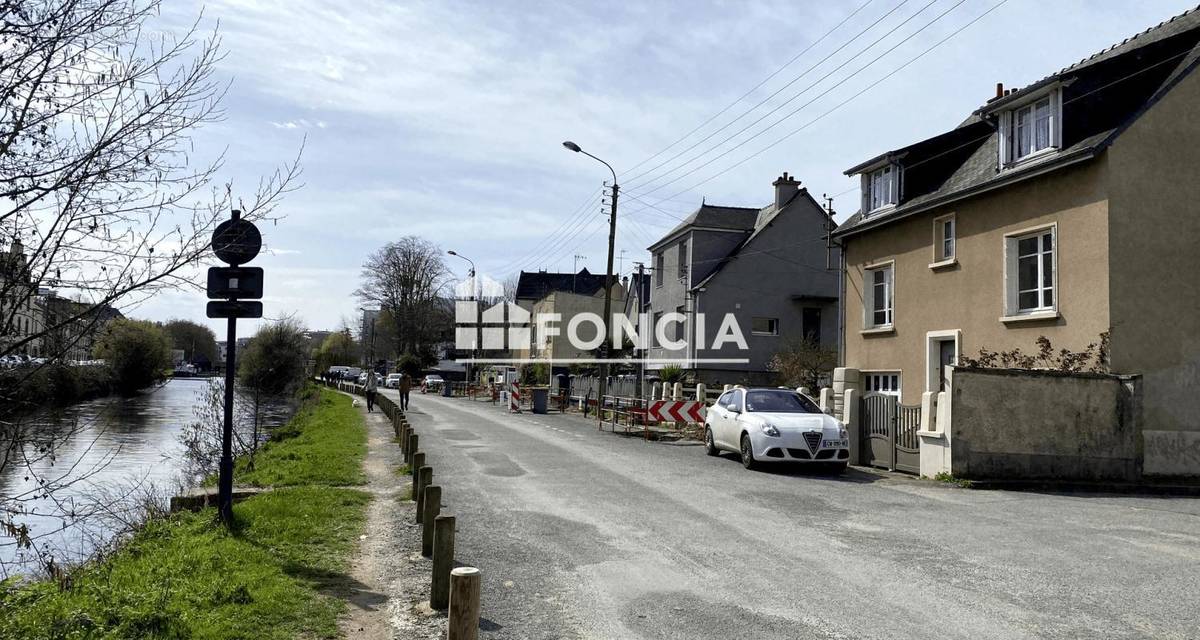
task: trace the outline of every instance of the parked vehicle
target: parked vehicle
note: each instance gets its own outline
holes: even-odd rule
[[[838,421],[825,413],[809,398],[794,391],[783,389],[747,389],[737,388],[722,394],[715,405],[708,409],[705,421],[705,452],[716,457],[722,450],[738,452],[746,469],[754,469],[762,463],[791,462],[826,465],[840,472],[846,468],[849,458],[849,435]]]
[[[423,379],[421,387],[423,393],[427,391],[437,391],[445,383],[441,376],[434,374],[429,374]]]
[[[398,388],[399,386],[402,375],[401,373],[392,373],[387,376],[384,387],[391,388]]]
[[[327,372],[330,378],[336,380],[340,380],[345,372],[349,370],[350,367],[342,365],[335,365],[328,368]]]
[[[343,373],[342,380],[350,382],[356,382],[358,378],[362,372],[362,369],[357,367],[348,367]]]

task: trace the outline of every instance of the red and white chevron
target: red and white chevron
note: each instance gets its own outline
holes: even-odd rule
[[[676,401],[660,400],[651,402],[648,412],[651,418],[661,422],[703,422],[706,409],[706,403],[697,401]]]

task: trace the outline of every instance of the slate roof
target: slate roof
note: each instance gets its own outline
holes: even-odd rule
[[[1138,34],[1029,85],[984,104],[953,130],[878,156],[846,171],[852,176],[886,159],[898,163],[903,170],[901,203],[889,211],[866,216],[860,210],[840,225],[834,235],[839,237],[874,228],[927,209],[1091,159],[1110,145],[1119,134],[1200,63],[1200,6]],[[1055,83],[1060,83],[1063,91],[1063,149],[1036,161],[1000,171],[996,112]]]
[[[734,207],[702,204],[699,208],[647,249],[651,251],[673,239],[679,233],[691,227],[697,227],[723,229],[738,231],[750,231],[755,228],[755,224],[760,212],[760,208]]]
[[[564,291],[587,295],[591,295],[603,288],[605,278],[603,274],[592,274],[585,268],[576,273],[558,273],[541,271],[535,272],[528,272],[522,271],[519,276],[516,295],[516,299],[530,299],[537,300],[555,291]]]

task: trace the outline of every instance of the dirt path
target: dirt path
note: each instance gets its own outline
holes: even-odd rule
[[[366,526],[350,568],[346,588],[338,595],[348,602],[347,614],[339,622],[343,637],[358,640],[391,640],[401,638],[438,638],[445,619],[428,611],[429,561],[420,555],[420,527],[413,522],[415,506],[409,499],[411,478],[396,472],[404,463],[390,422],[379,409],[367,413],[364,399],[354,398],[355,405],[364,416],[368,433],[368,450],[364,463],[368,484],[363,488],[375,497],[368,508]]]

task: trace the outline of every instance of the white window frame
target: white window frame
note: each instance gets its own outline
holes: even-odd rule
[[[751,335],[768,336],[779,336],[779,318],[760,316],[753,316],[751,319]],[[754,321],[760,319],[767,320],[770,326],[773,322],[773,330],[765,331],[758,331],[754,329]]]
[[[863,310],[863,327],[865,331],[885,331],[895,328],[895,260],[865,266],[863,270],[864,277],[863,282],[864,301]],[[875,324],[874,317],[876,309],[875,298],[877,291],[874,273],[879,271],[886,271],[890,273],[890,278],[885,279],[884,288],[884,293],[888,298],[888,304],[884,309],[886,321],[880,324]]]
[[[1060,244],[1057,232],[1057,222],[1007,233],[1004,237],[1004,273],[1005,279],[1004,296],[1004,316],[1001,320],[1057,316],[1061,295],[1059,284],[1059,259]],[[1038,306],[1029,308],[1020,308],[1019,257],[1019,242],[1030,237],[1038,237],[1038,259],[1037,288]],[[1051,237],[1051,283],[1048,288],[1044,283],[1043,237],[1048,233]],[[1044,306],[1044,295],[1047,288],[1051,292],[1053,304]]]
[[[863,384],[864,393],[877,393],[896,397],[898,402],[902,400],[902,390],[903,378],[901,370],[870,370],[861,372]]]
[[[896,206],[899,198],[900,167],[892,162],[868,172],[864,173],[864,211],[869,215]],[[879,190],[878,205],[876,195]],[[877,184],[881,186],[877,190]]]
[[[1056,152],[1061,148],[1062,100],[1062,90],[1057,87],[1046,92],[1037,94],[1009,108],[1000,114],[1000,138],[999,142],[1000,164],[1002,168],[1015,167]],[[1030,151],[1024,155],[1019,155],[1019,141],[1017,129],[1018,114],[1029,110],[1031,118],[1036,118],[1037,105],[1047,100],[1049,101],[1048,145],[1039,149],[1032,149],[1036,142],[1036,128],[1031,119],[1030,142]]]
[[[931,269],[957,263],[957,228],[956,215],[952,213],[933,219],[933,261],[930,265]],[[945,237],[946,226],[950,227],[949,252],[945,253],[945,245],[947,241]]]

